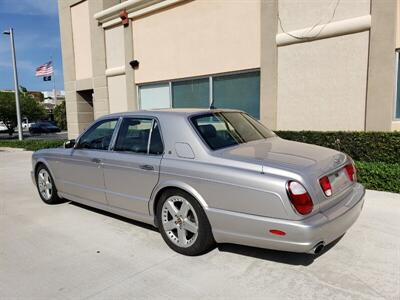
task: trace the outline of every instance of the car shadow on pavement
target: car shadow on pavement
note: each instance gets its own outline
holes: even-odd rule
[[[247,256],[259,259],[277,262],[280,263],[292,265],[301,265],[306,266],[310,265],[321,256],[323,255],[336,245],[343,236],[343,235],[328,245],[324,247],[321,253],[317,255],[313,255],[304,253],[299,253],[280,251],[233,244],[218,244],[214,247],[208,250],[206,253],[212,251],[216,248],[222,252],[228,252],[240,255]],[[65,199],[68,204],[72,205],[100,214],[137,226],[157,232],[160,232],[157,228],[151,225],[134,220],[99,209]]]
[[[144,223],[115,214],[99,209],[93,207],[87,206],[83,204],[66,200],[70,205],[72,205],[100,214],[116,219],[117,219],[124,222],[147,229],[157,232],[158,232],[158,229],[151,225]]]
[[[301,265],[306,266],[310,265],[321,256],[323,255],[336,245],[343,236],[342,236],[337,239],[325,247],[320,254],[316,255],[309,254],[305,253],[299,253],[280,251],[253,247],[241,245],[231,244],[218,244],[217,249],[222,252],[228,252],[232,253],[251,257],[264,260],[272,261],[285,264],[294,265]]]

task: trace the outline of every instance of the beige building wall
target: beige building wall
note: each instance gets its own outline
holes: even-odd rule
[[[395,58],[396,38],[396,30],[397,0],[371,0],[372,5],[371,9],[372,21],[372,25],[370,33],[370,46],[368,78],[368,91],[366,115],[366,130],[371,131],[388,131],[393,129],[395,89],[396,89],[396,62]]]
[[[108,28],[104,31],[105,36],[106,56],[106,63],[107,71],[106,69],[108,91],[109,107],[109,113],[128,111],[127,98],[127,87],[125,71],[125,46],[124,27],[120,25],[112,27]]]
[[[124,67],[125,59],[124,36],[124,27],[121,25],[115,26],[104,30],[105,37],[106,51],[106,64],[107,68]]]
[[[79,80],[80,79],[84,79],[92,77],[92,66],[91,43],[90,26],[89,19],[90,21],[89,8],[88,1],[83,1],[71,7],[72,31],[73,39],[73,43],[75,58],[75,78]]]
[[[133,20],[133,48],[134,56],[140,63],[139,69],[135,71],[135,79],[138,84],[146,82],[158,81],[232,71],[259,68],[260,64],[260,1],[256,0],[241,1],[209,0],[196,0],[173,6]]]
[[[112,76],[107,78],[108,87],[110,103],[110,113],[112,113],[128,111],[127,103],[128,102],[124,101],[127,97],[126,76],[124,75],[120,75],[116,76]]]
[[[284,130],[364,130],[367,80],[369,37],[369,31],[310,41],[304,40],[304,42],[278,47],[278,86],[277,109],[277,129]],[[280,24],[277,31],[282,32],[282,27],[286,32],[324,24],[328,22],[339,21],[369,14],[370,9],[369,0],[349,0],[340,2],[333,17],[336,2],[327,0],[317,1],[303,1],[279,0],[279,8]]]

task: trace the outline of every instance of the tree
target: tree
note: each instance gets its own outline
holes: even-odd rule
[[[57,124],[60,128],[62,130],[66,130],[67,128],[66,109],[66,105],[64,100],[63,102],[58,105],[54,108],[54,117]]]
[[[7,127],[10,135],[12,135],[14,129],[17,125],[16,107],[15,100],[15,92],[0,92],[0,119]],[[45,117],[46,113],[45,109],[38,103],[33,99],[24,95],[25,94],[20,94],[20,99],[21,117],[25,117],[30,120],[35,121]]]

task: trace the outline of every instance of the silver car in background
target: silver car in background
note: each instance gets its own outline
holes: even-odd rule
[[[215,243],[233,243],[279,250],[317,254],[327,245],[345,233],[357,219],[363,207],[364,188],[356,180],[356,172],[352,159],[343,153],[318,146],[289,141],[280,138],[244,112],[232,110],[168,109],[131,112],[108,115],[97,120],[75,140],[68,141],[63,148],[39,150],[32,155],[32,177],[43,201],[49,204],[57,203],[64,198],[153,225],[158,227],[164,240],[173,250],[186,255],[197,255],[205,252]]]

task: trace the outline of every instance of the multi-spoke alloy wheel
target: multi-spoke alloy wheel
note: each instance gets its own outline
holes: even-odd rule
[[[170,189],[163,193],[160,200],[157,205],[157,220],[161,234],[166,243],[174,250],[182,254],[189,255],[197,255],[203,253],[209,249],[214,242],[209,222],[200,204],[189,194],[181,190],[175,189]]]
[[[48,204],[55,204],[60,202],[60,199],[57,194],[57,190],[55,186],[54,181],[49,171],[44,165],[40,165],[37,170],[36,173],[36,179],[37,187],[40,196],[43,201]]]
[[[38,173],[38,183],[39,191],[43,198],[48,201],[49,200],[51,199],[52,194],[53,190],[53,186],[48,171],[45,169],[41,169]]]
[[[198,219],[195,211],[191,204],[187,200],[182,197],[178,196],[172,196],[167,199],[164,203],[162,210],[162,226],[167,235],[171,241],[181,247],[189,247],[195,243],[198,233]]]

